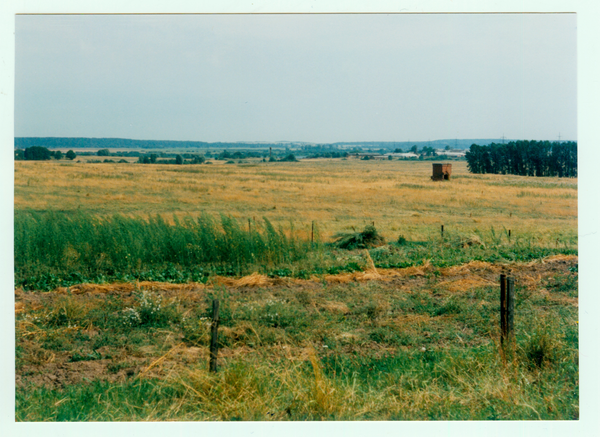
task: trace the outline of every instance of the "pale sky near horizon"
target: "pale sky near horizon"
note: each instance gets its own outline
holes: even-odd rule
[[[577,54],[575,14],[423,14],[243,15],[18,15],[16,21],[15,136],[102,137],[167,140],[216,141],[421,141],[458,138],[497,138],[551,140],[577,140]]]

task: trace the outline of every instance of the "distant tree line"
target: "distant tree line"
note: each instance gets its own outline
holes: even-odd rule
[[[573,142],[523,141],[512,141],[506,144],[499,144],[493,143],[487,146],[480,146],[473,143],[466,155],[468,168],[471,173],[483,174],[487,173],[496,174],[512,174],[526,176],[544,176],[577,177],[577,143]]]
[[[306,158],[308,159],[321,158],[347,158],[350,154],[349,152],[345,151],[333,151],[329,152],[318,152],[309,154]]]
[[[270,147],[279,149],[287,147],[291,149],[302,150],[302,154],[318,153],[326,151],[351,149],[351,153],[359,152],[363,149],[370,150],[380,149],[388,151],[398,148],[407,149],[416,144],[438,148],[442,148],[449,144],[453,144],[454,148],[465,149],[473,142],[486,145],[497,140],[491,139],[470,139],[434,140],[423,142],[403,142],[379,141],[322,143],[290,142],[213,142],[191,141],[155,140],[141,140],[118,138],[57,137],[15,137],[14,142],[15,149],[24,149],[33,146],[40,146],[52,149],[82,149],[86,148],[95,149],[177,149],[188,148],[215,149],[266,149]]]
[[[33,146],[25,149],[16,149],[14,152],[14,160],[47,160],[54,159],[59,160],[65,157],[70,160],[76,159],[76,155],[73,150],[69,150],[65,155],[59,150],[51,151],[44,147],[38,146]]]
[[[190,154],[176,154],[173,159],[159,159],[159,155],[155,153],[149,153],[151,154],[140,155],[138,159],[138,163],[147,164],[176,164],[180,165],[185,164],[201,164],[205,162],[205,158],[203,156]]]
[[[96,138],[54,137],[16,137],[14,140],[15,148],[23,149],[35,146],[40,146],[52,149],[67,149],[71,148],[76,149],[90,148],[95,149],[130,149],[134,148],[145,149],[179,149],[183,148],[224,149],[230,148],[239,149],[253,149],[269,147],[282,147],[282,144],[297,147],[304,143],[272,143],[250,142],[214,142],[192,141],[154,140],[142,140],[115,138]]]
[[[268,156],[268,152],[261,153],[252,151],[236,151],[232,152],[228,150],[224,150],[213,158],[219,160],[243,159],[250,158],[259,158]]]

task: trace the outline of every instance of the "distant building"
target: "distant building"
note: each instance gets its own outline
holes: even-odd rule
[[[412,158],[419,158],[419,155],[412,152],[408,152],[406,153],[387,153],[383,154],[377,153],[355,153],[350,156],[352,156],[361,159],[365,159],[383,160],[391,158],[401,158],[405,159]]]
[[[466,155],[466,150],[453,149],[449,150],[436,149],[434,153],[438,156],[459,157],[465,157]]]
[[[393,158],[417,158],[420,156],[419,155],[412,152],[409,152],[405,153],[390,153],[385,156],[390,156]]]

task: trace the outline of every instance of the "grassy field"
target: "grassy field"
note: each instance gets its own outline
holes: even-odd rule
[[[468,174],[464,162],[453,162],[453,179],[448,182],[431,182],[431,162],[330,160],[293,163],[204,164],[192,166],[54,162],[15,162],[15,227],[16,417],[17,421],[110,420],[526,420],[578,419],[577,179]],[[517,287],[515,344],[504,352],[498,345],[499,273],[514,275]],[[337,233],[360,231],[373,222],[385,244],[369,249],[342,250],[331,243]],[[211,300],[221,299],[219,373],[208,373],[208,343]],[[315,242],[310,242],[311,222],[315,222]]]
[[[86,212],[98,214],[122,214],[140,216],[163,214],[170,220],[173,215],[226,214],[242,220],[268,218],[272,223],[288,225],[291,220],[299,234],[308,237],[312,220],[316,222],[324,239],[353,227],[359,229],[372,222],[385,237],[394,241],[400,233],[411,239],[422,240],[439,233],[441,223],[447,231],[458,230],[466,234],[474,230],[511,229],[515,235],[531,233],[537,239],[547,241],[575,241],[577,225],[577,179],[535,178],[507,175],[469,175],[464,161],[453,162],[453,178],[449,183],[431,182],[431,162],[335,160],[311,160],[294,163],[267,163],[195,165],[90,164],[63,162],[15,162],[15,210]]]

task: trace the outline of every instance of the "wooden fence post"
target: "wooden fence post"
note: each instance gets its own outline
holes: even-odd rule
[[[501,273],[500,280],[500,320],[501,336],[500,341],[503,346],[506,333],[506,275]]]
[[[314,242],[314,221],[312,221],[311,226],[311,244],[315,243]]]
[[[218,335],[219,313],[219,300],[214,298],[213,303],[213,316],[211,326],[211,334],[210,353],[210,357],[209,372],[217,372],[217,364],[218,342]]]
[[[514,297],[515,293],[514,288],[514,277],[507,277],[507,338],[510,338],[514,336]]]
[[[442,223],[441,228],[441,236],[443,240],[444,234],[444,226]]]
[[[500,277],[500,285],[501,289],[500,298],[501,303],[500,308],[501,343],[503,345],[508,342],[513,335],[514,325],[514,278],[508,277],[503,273]]]

